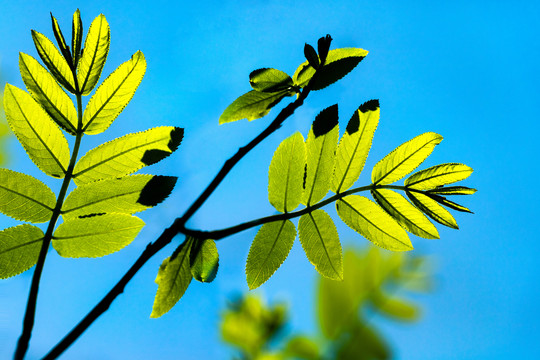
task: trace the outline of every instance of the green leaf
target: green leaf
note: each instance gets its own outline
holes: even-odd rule
[[[270,92],[270,93],[283,91],[284,90],[289,90],[293,85],[292,80],[289,75],[282,71],[276,69],[268,68],[261,68],[254,71],[250,73],[250,84],[254,90],[261,92]]]
[[[71,93],[75,93],[75,83],[72,70],[65,59],[50,40],[42,34],[36,31],[32,30],[32,36],[35,46],[40,57],[46,66],[58,82]]]
[[[104,213],[122,213],[131,214],[148,209],[162,202],[169,196],[173,189],[177,179],[177,177],[145,175],[134,175],[123,177],[103,180],[85,184],[73,190],[68,196],[64,202],[62,209],[63,220],[67,220],[86,215]]]
[[[69,64],[73,62],[69,48],[67,45],[59,25],[56,18],[51,14],[52,26],[53,32],[58,44],[61,51],[61,52],[68,63]]]
[[[89,151],[82,157],[76,165],[74,171],[74,182],[79,186],[93,181],[127,175],[136,171],[144,167],[155,163],[168,156],[178,148],[183,136],[183,129],[177,127],[166,126],[153,128],[143,132],[129,134],[101,145]]]
[[[428,193],[428,196],[436,201],[441,204],[452,209],[463,212],[473,213],[472,211],[465,207],[461,205],[451,201],[439,195]]]
[[[76,69],[81,54],[81,50],[83,31],[83,26],[81,18],[79,9],[77,9],[73,15],[72,30],[72,42],[73,64]]]
[[[405,251],[412,250],[413,247],[404,229],[389,215],[375,203],[364,197],[356,195],[350,195],[336,202],[336,206],[338,214],[343,221],[351,228],[376,245],[385,249],[393,251]]]
[[[377,291],[372,298],[373,303],[378,310],[393,318],[404,321],[414,321],[418,320],[420,311],[416,305],[403,299],[399,298],[395,296],[391,296],[387,295],[380,291]]]
[[[220,124],[246,119],[250,121],[266,116],[270,112],[271,108],[278,104],[284,97],[294,95],[295,92],[287,90],[283,90],[278,92],[272,93],[263,92],[252,90],[238,98],[225,109],[219,119]]]
[[[23,53],[19,53],[19,65],[22,78],[28,90],[39,104],[44,108],[54,121],[70,134],[75,135],[78,123],[76,110],[74,105],[70,98],[58,84],[49,72],[32,57]]]
[[[331,50],[328,53],[325,64],[319,71],[316,81],[310,85],[311,90],[320,90],[334,83],[342,78],[355,68],[358,64],[368,53],[368,51],[357,48],[343,48]],[[293,84],[302,88],[308,84],[315,73],[315,69],[306,61],[300,65],[293,76]]]
[[[409,188],[423,190],[431,189],[464,180],[472,174],[473,169],[465,165],[457,163],[447,163],[445,164],[437,165],[415,173],[405,180],[405,186]]]
[[[378,124],[380,113],[379,104],[378,100],[370,100],[359,107],[350,120],[347,126],[346,131],[340,141],[336,154],[336,164],[332,181],[331,190],[337,193],[347,190],[357,181],[361,173],[368,155],[372,142],[373,136]]]
[[[213,281],[216,277],[219,265],[219,254],[214,240],[206,239],[208,240],[193,240],[193,245],[190,252],[190,267],[192,276],[198,281],[209,283]]]
[[[301,216],[299,223],[299,235],[300,241],[308,259],[315,267],[320,274],[330,279],[339,280],[343,280],[342,250],[337,230],[330,216],[323,210],[317,210]]]
[[[423,215],[424,214],[406,200],[403,196],[391,190],[385,189],[372,190],[372,194],[379,205],[403,227],[410,232],[420,237],[428,239],[438,239],[440,238],[437,230],[433,224]]]
[[[339,135],[338,112],[337,104],[323,110],[317,116],[311,128],[306,142],[307,158],[307,169],[305,181],[305,188],[302,203],[309,206],[320,201],[329,191],[334,170],[336,156],[335,155]]]
[[[270,278],[286,259],[293,245],[296,234],[296,229],[293,223],[289,220],[285,220],[264,224],[259,230],[251,246],[247,260],[246,267],[246,271],[247,283],[250,290],[257,288]]]
[[[293,210],[300,204],[303,193],[303,182],[306,159],[306,150],[303,136],[298,131],[281,143],[275,152],[269,168],[269,183],[268,187],[269,201],[279,212],[288,212]]]
[[[32,161],[44,172],[48,175],[59,178],[64,177],[70,158],[69,146],[66,139],[60,130],[45,112],[28,93],[14,86],[7,84],[5,89],[4,100],[4,105],[8,123]]]
[[[127,105],[131,100],[145,73],[146,67],[146,62],[143,53],[138,51],[129,60],[118,67],[108,78],[104,80],[90,100],[84,112],[83,120],[84,130],[85,134],[97,134],[106,130]]]
[[[390,184],[401,179],[419,166],[431,153],[436,145],[442,141],[443,137],[433,132],[429,132],[420,135],[399,146],[375,165],[372,172],[372,180],[373,184],[378,185]]]
[[[91,24],[84,45],[84,50],[79,62],[77,74],[79,89],[83,95],[88,95],[96,85],[100,76],[108,54],[110,43],[110,31],[108,23],[104,15],[100,14]]]
[[[454,186],[452,187],[444,187],[432,189],[427,191],[427,193],[431,194],[446,195],[470,195],[474,194],[477,190],[473,188],[471,188],[460,186]]]
[[[187,289],[192,279],[192,275],[190,269],[190,249],[192,241],[187,238],[174,252],[171,257],[166,258],[160,266],[155,282],[159,285],[154,302],[152,312],[150,318],[159,318],[170,310],[181,298]]]
[[[127,214],[112,213],[96,216],[69,220],[59,225],[55,232],[51,243],[61,257],[77,258],[84,257],[91,258],[100,257],[111,254],[120,250],[131,243],[135,238],[144,225],[144,223],[141,219]]]
[[[5,169],[0,169],[0,211],[5,214],[17,220],[40,223],[50,220],[54,208],[56,204],[56,198],[53,192],[44,184],[40,181],[28,175]]]
[[[427,215],[433,219],[441,224],[455,229],[459,228],[456,221],[450,213],[431,198],[423,194],[416,192],[412,192],[406,191],[407,195],[414,205]]]
[[[285,353],[286,355],[296,359],[313,360],[317,360],[321,359],[319,347],[317,343],[309,337],[300,335],[296,335],[288,340],[285,349]]]
[[[19,274],[31,268],[37,263],[44,234],[38,227],[26,224],[8,228],[0,232],[0,279],[5,279]]]

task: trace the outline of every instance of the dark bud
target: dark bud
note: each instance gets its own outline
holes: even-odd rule
[[[321,65],[324,65],[326,61],[332,39],[330,35],[327,34],[325,37],[321,37],[318,41],[318,51]]]
[[[314,69],[318,69],[319,67],[319,58],[314,48],[310,45],[306,43],[304,49],[304,54],[308,62]]]

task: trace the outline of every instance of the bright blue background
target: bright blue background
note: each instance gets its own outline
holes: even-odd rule
[[[218,126],[217,119],[225,107],[238,96],[249,90],[248,72],[259,67],[276,67],[292,74],[303,58],[303,45],[329,32],[335,40],[332,47],[361,47],[371,51],[368,57],[342,82],[311,96],[301,110],[239,165],[190,223],[193,228],[214,229],[273,213],[266,197],[267,170],[273,151],[282,139],[298,129],[305,134],[315,114],[338,101],[343,130],[356,106],[374,97],[381,100],[381,120],[361,184],[369,182],[369,168],[394,147],[425,131],[436,131],[446,138],[424,165],[459,161],[476,169],[466,184],[478,188],[480,192],[462,201],[477,214],[456,214],[460,231],[440,228],[441,241],[412,239],[418,252],[437,256],[437,292],[417,298],[425,309],[423,320],[415,326],[381,323],[400,359],[495,359],[540,358],[538,341],[540,308],[537,220],[537,137],[539,113],[539,2],[530,1],[388,1],[346,1],[322,3],[313,1],[169,2],[156,0],[116,2],[106,1],[2,2],[0,20],[0,52],[4,79],[22,88],[17,66],[19,50],[37,57],[29,32],[33,28],[51,37],[49,10],[58,18],[65,34],[70,34],[71,14],[79,6],[85,27],[102,11],[111,25],[111,51],[103,73],[107,75],[139,48],[147,55],[148,72],[135,98],[106,134],[85,138],[84,150],[123,134],[159,125],[177,125],[186,128],[185,140],[176,154],[146,172],[180,176],[176,191],[163,205],[140,215],[148,224],[129,248],[102,259],[64,260],[51,250],[44,270],[29,358],[41,356],[105,294],[146,246],[191,203],[230,155],[264,128],[270,118]],[[174,359],[229,359],[232,351],[219,342],[217,323],[227,297],[245,289],[244,264],[255,229],[219,242],[221,265],[217,280],[209,285],[194,283],[178,305],[160,320],[148,319],[156,289],[154,281],[160,262],[174,250],[173,244],[149,261],[105,315],[65,354],[65,359]],[[273,299],[291,302],[294,330],[313,331],[313,298],[315,272],[296,243],[286,263],[260,291]],[[10,357],[20,329],[32,271],[0,284],[0,357]],[[9,147],[12,158],[8,167],[38,176],[58,192],[60,182],[43,178],[13,139]],[[343,243],[365,245],[367,241],[339,224]],[[0,218],[1,228],[17,224],[6,217]]]

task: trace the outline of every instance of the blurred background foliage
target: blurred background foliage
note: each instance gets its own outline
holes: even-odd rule
[[[235,348],[237,355],[232,359],[251,360],[275,360],[292,359],[315,360],[380,360],[392,358],[392,351],[388,340],[384,338],[373,323],[374,318],[381,317],[390,320],[412,323],[419,320],[421,308],[403,295],[407,293],[427,293],[433,290],[432,265],[427,257],[402,253],[391,253],[374,247],[363,250],[347,249],[344,256],[344,281],[331,280],[319,276],[314,300],[317,305],[316,321],[318,327],[315,334],[292,334],[287,331],[289,319],[289,307],[283,303],[267,305],[264,299],[257,295],[247,294],[231,301],[222,315],[221,326],[221,336],[226,343]]]

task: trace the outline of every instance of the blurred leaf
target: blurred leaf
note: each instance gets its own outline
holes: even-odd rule
[[[77,74],[79,89],[82,95],[88,95],[96,85],[100,76],[108,54],[110,43],[110,31],[108,23],[104,15],[100,14],[91,24],[85,42],[83,52],[78,65]]]
[[[215,279],[219,265],[219,257],[217,248],[214,240],[193,240],[193,244],[190,253],[190,267],[192,276],[198,281],[210,283]]]
[[[434,220],[441,224],[455,229],[459,228],[455,220],[451,214],[434,200],[427,196],[417,192],[413,192],[407,191],[406,193],[409,198],[413,203],[419,209]]]
[[[419,316],[419,310],[417,306],[409,302],[404,299],[399,298],[395,296],[389,296],[379,291],[374,293],[372,300],[374,305],[378,310],[395,319],[406,321],[414,321],[418,320]]]
[[[271,108],[278,104],[284,97],[294,95],[295,91],[283,90],[276,92],[263,92],[252,90],[238,98],[225,109],[219,119],[219,124],[221,124],[246,119],[250,121],[266,116],[270,112]]]
[[[317,343],[308,337],[300,335],[296,335],[288,340],[284,351],[286,355],[292,357],[296,359],[313,360],[317,360],[321,359],[319,347]]]
[[[422,190],[433,189],[437,187],[457,182],[466,179],[473,171],[473,169],[465,165],[457,163],[447,163],[428,168],[411,175],[405,182],[405,186],[409,188]]]
[[[19,274],[29,269],[37,263],[42,242],[44,235],[40,229],[32,225],[25,224],[14,227],[8,228],[0,232],[0,279],[5,279]]]
[[[336,356],[336,360],[386,360],[391,358],[391,351],[388,345],[382,336],[377,333],[376,330],[367,324],[363,323],[358,323],[353,329],[352,333],[348,340],[338,349]]]
[[[276,69],[268,68],[261,68],[254,71],[250,73],[250,84],[254,90],[262,92],[267,92],[271,93],[278,92],[285,90],[289,90],[293,85],[292,78],[284,72]]]

